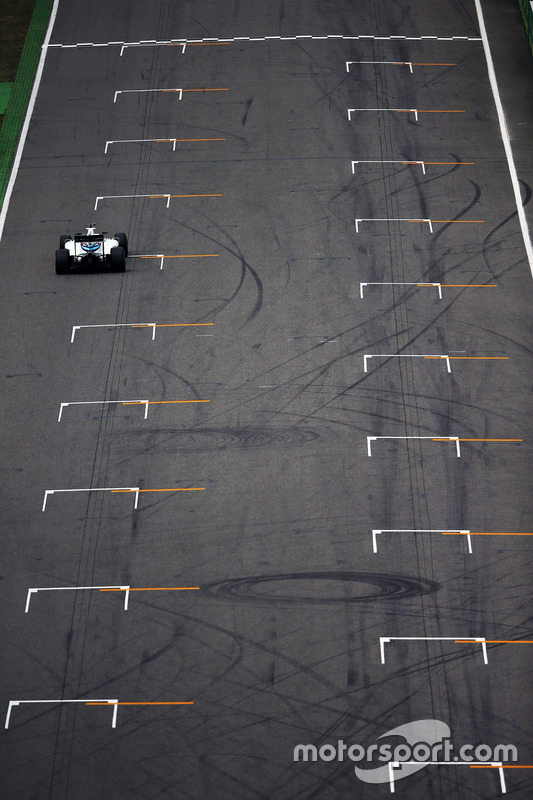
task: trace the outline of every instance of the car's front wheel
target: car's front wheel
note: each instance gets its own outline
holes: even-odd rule
[[[72,240],[72,236],[68,235],[61,235],[60,238],[59,248],[61,249],[65,249],[65,243]]]
[[[56,274],[67,274],[70,270],[70,255],[68,250],[64,248],[56,250],[55,261],[55,268]]]
[[[115,272],[125,272],[125,251],[122,246],[118,246],[111,249],[110,254],[110,262],[111,270]]]

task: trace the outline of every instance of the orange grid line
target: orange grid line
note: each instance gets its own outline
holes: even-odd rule
[[[436,442],[449,442],[451,438],[454,441],[479,441],[502,442],[523,442],[523,439],[499,439],[477,438],[461,438],[455,439],[455,437],[449,437],[445,438],[434,438],[433,441]]]
[[[197,88],[195,89],[184,89],[180,90],[184,93],[187,92],[206,92],[225,91],[229,91],[229,88]]]
[[[190,705],[194,704],[194,701],[168,701],[134,702],[120,702],[87,702],[86,705],[89,706],[98,706],[121,705]]]
[[[143,587],[139,588],[130,588],[126,591],[132,592],[133,591],[178,591],[199,590],[200,587]],[[125,590],[121,588],[103,588],[99,591],[106,592],[120,592]]]
[[[166,259],[171,258],[196,258],[213,257],[217,257],[220,255],[218,254],[190,254],[168,255],[163,255],[162,257]],[[155,255],[145,255],[141,256],[142,259],[146,259],[161,258],[161,256],[154,254]]]
[[[487,644],[490,643],[502,643],[523,644],[533,644],[533,640],[483,640],[483,642]],[[479,644],[479,641],[471,640],[456,640],[455,643],[462,643],[460,644],[466,643]]]
[[[183,323],[170,323],[168,324],[156,324],[156,327],[170,327],[193,326],[212,326],[215,324],[213,323],[193,323],[189,324]]]
[[[155,327],[179,327],[183,326],[187,327],[198,326],[211,326],[215,323],[180,323],[166,324],[162,324],[156,323]],[[136,328],[150,328],[155,326],[149,324],[133,324],[129,327]]]
[[[493,284],[438,284],[443,288],[497,288],[497,285]],[[423,287],[433,287],[434,284],[425,283],[421,283],[416,286]]]
[[[164,142],[193,142],[197,141],[201,142],[206,141],[226,141],[226,138],[194,138],[176,139],[170,138],[172,139],[156,139],[155,141],[159,143]]]
[[[148,402],[140,401],[123,401],[122,405],[137,405],[165,404],[188,403],[209,403],[211,400],[174,400],[172,401],[146,401]]]
[[[436,162],[424,161],[423,164],[432,165],[474,165],[474,162]],[[404,161],[403,164],[406,165],[415,165],[421,163],[418,161]]]
[[[533,765],[518,765],[504,764],[500,767],[491,765],[470,765],[470,768],[489,769],[499,769],[503,768],[508,769],[510,768],[515,769],[532,769]]]
[[[110,493],[122,493],[161,492],[195,491],[205,490],[205,487],[192,487],[190,488],[181,488],[159,489],[153,489],[149,490],[145,489],[112,489]]]
[[[533,536],[533,533],[525,532],[469,532],[469,535],[473,536],[476,535],[480,535],[497,536],[504,535],[517,536],[515,535],[524,536]],[[451,532],[445,531],[442,535],[468,535],[462,532]]]
[[[222,194],[179,194],[173,195],[161,194],[156,195],[152,195],[148,197],[151,199],[172,198],[186,198],[209,197],[222,197]]]

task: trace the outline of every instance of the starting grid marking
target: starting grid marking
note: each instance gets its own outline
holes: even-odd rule
[[[426,166],[431,165],[470,166],[474,166],[474,162],[461,162],[455,161],[451,162],[410,160],[352,160],[352,174],[355,174],[355,165],[362,164],[400,164],[405,166],[416,165],[421,166],[423,174],[426,175]]]
[[[455,530],[429,529],[372,529],[372,536],[373,552],[378,553],[377,542],[377,536],[386,533],[429,533],[452,534],[465,535],[467,536],[468,548],[469,553],[472,553],[471,535],[469,530]]]
[[[416,218],[355,218],[355,225],[356,233],[359,233],[359,223],[364,222],[378,222],[382,221],[387,222],[407,222],[411,223],[416,222],[423,223],[427,223],[429,227],[430,233],[434,234],[433,225],[435,223],[440,223],[444,224],[449,223],[483,223],[485,220],[442,220],[422,218],[414,219]]]
[[[156,489],[143,489],[139,487],[102,487],[100,488],[87,488],[65,489],[49,489],[45,490],[42,508],[42,512],[46,511],[47,502],[49,496],[60,493],[83,493],[100,492],[123,493],[135,493],[134,510],[138,510],[139,493],[169,493],[195,491],[204,491],[205,487],[178,488]]]
[[[372,536],[373,552],[378,553],[377,542],[377,536],[383,533],[438,533],[442,535],[453,536],[467,536],[468,553],[473,553],[471,536],[533,536],[532,532],[475,532],[464,529],[457,529],[453,530],[449,529],[372,529]]]
[[[363,40],[376,41],[433,41],[466,42],[482,42],[482,37],[456,36],[443,37],[434,35],[423,36],[387,35],[343,35],[331,34],[329,35],[307,35],[285,36],[276,35],[259,37],[227,37],[223,38],[209,37],[194,39],[177,38],[164,40],[151,39],[127,42],[123,41],[112,41],[96,43],[90,42],[73,43],[69,44],[61,43],[55,43],[47,45],[47,49],[68,49],[108,47],[120,47],[121,57],[126,49],[135,47],[166,46],[172,45],[182,46],[184,53],[186,47],[192,45],[221,45],[244,42],[291,41],[310,40],[319,41],[332,40],[355,41]]]
[[[380,637],[379,639],[381,664],[385,664],[385,645],[395,641],[450,641],[455,643],[480,644],[482,651],[484,664],[488,665],[487,649],[486,647],[487,641],[485,637],[435,637]]]
[[[70,401],[61,403],[57,422],[61,422],[64,409],[70,406],[77,405],[100,405],[115,404],[127,406],[130,405],[142,405],[145,407],[144,414],[145,421],[148,416],[148,410],[150,405],[183,404],[208,403],[211,401],[209,400],[193,399],[195,400],[176,400],[162,401],[140,400],[128,400],[124,401],[118,400],[82,401]]]
[[[137,89],[119,90],[115,91],[113,102],[116,103],[118,96],[122,94],[139,93],[179,93],[179,99],[181,102],[184,93],[200,93],[222,91],[229,91],[229,88],[204,88],[194,89],[172,88],[153,88],[151,89]]]
[[[133,324],[129,323],[102,324],[76,325],[72,327],[71,342],[72,344],[75,338],[76,332],[82,329],[95,328],[100,328],[113,329],[118,327],[137,328],[152,328],[152,341],[155,340],[156,334],[156,329],[160,327],[198,327],[213,326],[215,323],[177,323],[163,324],[152,322],[148,323],[137,323]],[[137,401],[141,403],[145,401]]]
[[[176,255],[154,254],[146,254],[130,255],[129,258],[153,259],[155,258],[160,259],[160,269],[163,270],[164,262],[165,258],[198,258],[219,257],[220,254],[204,253],[202,254],[190,254]]]
[[[471,768],[490,768],[498,769],[500,782],[500,786],[502,794],[507,793],[504,772],[504,768],[512,767],[512,765],[503,764],[503,762],[483,762],[461,761],[423,761],[424,765],[455,766],[467,766]],[[394,769],[402,769],[402,765],[409,765],[413,764],[420,765],[421,761],[405,761],[401,762],[388,762],[390,792],[395,794],[395,784]]]
[[[509,360],[509,357],[505,356],[462,356],[438,355],[418,354],[414,355],[410,354],[363,354],[364,372],[367,373],[368,359],[375,358],[422,358],[426,360],[446,360],[447,372],[451,374],[451,360]]]
[[[176,151],[176,143],[203,142],[226,141],[226,138],[149,138],[147,139],[133,139],[111,140],[107,140],[105,146],[104,153],[107,154],[109,146],[115,144],[140,143],[173,143],[173,151]]]
[[[193,705],[194,701],[155,701],[148,702],[144,701],[122,702],[117,699],[88,699],[68,699],[46,700],[10,700],[8,704],[8,708],[5,721],[5,729],[8,729],[13,708],[25,704],[51,704],[55,705],[80,703],[86,706],[113,706],[112,724],[112,728],[116,728],[118,711],[118,706],[142,706],[165,705]]]
[[[360,296],[362,300],[364,297],[364,287],[369,286],[412,286],[425,288],[429,287],[438,289],[439,299],[443,299],[442,288],[498,288],[496,284],[444,284],[436,282],[429,283],[415,282],[360,282]]]
[[[112,585],[108,586],[79,586],[69,587],[37,587],[28,589],[25,609],[25,613],[28,613],[32,596],[39,592],[62,591],[83,591],[96,590],[102,592],[125,592],[124,603],[124,610],[127,611],[129,606],[129,598],[130,592],[135,591],[199,591],[200,587],[196,586],[192,587],[143,587],[139,588],[126,585]]]
[[[533,644],[533,640],[489,640],[484,637],[429,637],[425,636],[421,637],[395,637],[379,637],[381,663],[385,665],[385,645],[395,641],[450,641],[459,644],[478,644],[481,646],[484,664],[488,666],[487,644]]]
[[[163,88],[155,88],[153,89],[141,89],[123,90],[119,90],[115,91],[114,96],[113,102],[116,103],[118,96],[122,94],[131,93],[148,93],[157,92],[178,93],[179,95],[178,99],[182,101],[183,89],[179,88],[161,89]]]
[[[165,193],[163,194],[139,194],[129,195],[107,196],[97,196],[93,210],[96,211],[100,201],[114,199],[136,199],[140,198],[159,199],[166,199],[167,201],[166,207],[169,208],[171,198],[196,198],[217,197],[221,197],[224,195],[220,193],[192,194],[173,194]]]
[[[365,111],[380,112],[414,113],[415,121],[418,121],[418,115],[424,113],[466,113],[465,110],[441,109],[432,109],[400,108],[383,107],[379,108],[348,108],[348,121],[352,120],[351,116],[352,112],[363,112]]]
[[[456,451],[457,457],[461,457],[460,442],[502,442],[521,443],[524,439],[467,438],[463,438],[452,436],[441,436],[437,437],[429,436],[367,436],[367,454],[371,458],[371,443],[379,439],[412,440],[429,440],[435,442],[455,442],[456,446]]]

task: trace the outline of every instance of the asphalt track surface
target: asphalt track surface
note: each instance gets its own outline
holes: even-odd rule
[[[445,721],[455,744],[515,744],[521,765],[533,765],[531,553],[531,279],[473,2],[298,2],[61,2],[51,44],[158,41],[144,46],[50,47],[2,242],[2,522],[0,711],[11,712],[0,738],[2,800],[386,798],[391,787],[358,780],[350,762],[293,763],[296,744],[374,744],[386,731],[420,719]],[[482,2],[527,212],[531,191],[531,60],[515,3]],[[59,233],[81,231],[86,223],[130,233],[130,256],[126,274],[55,276],[52,259]],[[495,798],[503,794],[498,770],[431,765],[396,783],[396,794],[409,800]],[[533,797],[533,769],[505,769],[507,795],[525,800]],[[259,39],[331,34],[363,39]],[[160,44],[172,40],[222,39],[216,43]],[[457,640],[485,638],[487,664],[480,645]]]

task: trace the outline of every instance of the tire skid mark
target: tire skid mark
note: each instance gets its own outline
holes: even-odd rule
[[[435,592],[439,587],[437,583],[424,579],[390,573],[360,572],[332,572],[287,573],[231,579],[205,584],[202,588],[202,592],[210,597],[225,600],[236,600],[264,604],[315,604],[319,605],[366,602],[370,600],[407,598]],[[343,597],[321,597],[314,595],[283,595],[257,591],[257,587],[261,586],[295,584],[301,581],[323,582],[341,586],[348,593]],[[373,592],[361,595],[348,595],[351,585],[370,584],[377,587]]]
[[[212,242],[239,260],[241,265],[241,273],[236,287],[230,297],[205,314],[200,320],[210,318],[217,315],[222,311],[236,298],[243,286],[247,271],[253,279],[256,286],[257,296],[254,305],[247,318],[244,324],[246,324],[250,321],[258,314],[262,307],[263,301],[263,289],[262,282],[257,272],[246,260],[239,246],[233,237],[213,219],[204,215],[211,225],[219,230],[223,236],[227,237],[233,246],[233,249],[221,240],[200,230],[188,224],[181,222],[180,223],[184,228],[200,235]]]

